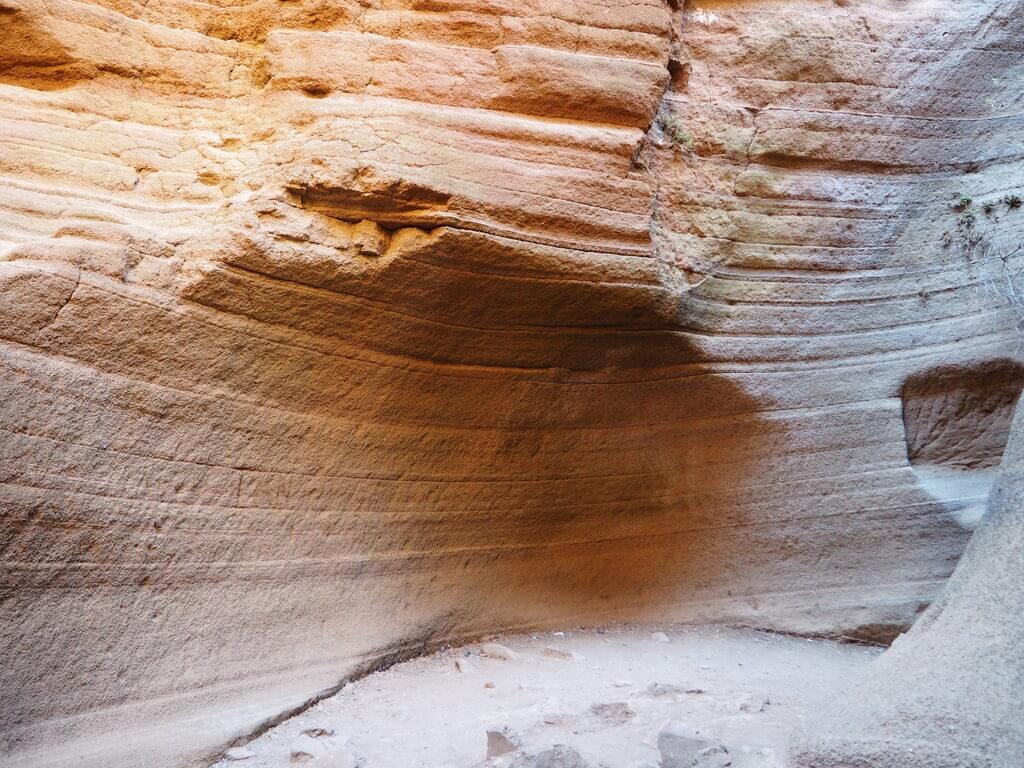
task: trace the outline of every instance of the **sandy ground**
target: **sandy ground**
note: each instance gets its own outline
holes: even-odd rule
[[[348,685],[336,695],[285,722],[216,764],[217,768],[277,768],[299,764],[337,768],[447,768],[534,765],[531,757],[558,744],[572,746],[592,768],[635,768],[659,766],[658,734],[667,722],[677,721],[722,741],[733,768],[776,768],[786,765],[785,748],[788,733],[821,697],[843,696],[845,679],[881,652],[875,648],[793,638],[751,631],[704,627],[659,630],[649,627],[500,637],[491,641],[514,652],[515,658],[492,658],[481,652],[484,644],[451,649],[401,664]],[[488,729],[505,731],[519,750],[487,759]]]

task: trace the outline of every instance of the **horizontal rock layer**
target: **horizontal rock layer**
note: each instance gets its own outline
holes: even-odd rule
[[[476,0],[230,3],[0,0],[6,44],[0,54],[0,382],[2,567],[0,754],[10,766],[198,765],[232,740],[327,690],[366,665],[488,630],[640,619],[735,622],[799,632],[884,637],[907,625],[945,582],[968,537],[960,498],[922,482],[906,418],[939,432],[958,469],[996,463],[1011,415],[963,375],[942,403],[981,403],[983,429],[958,424],[960,409],[920,406],[935,371],[1000,370],[1000,404],[1021,388],[1012,313],[987,291],[997,252],[1016,270],[1024,213],[1008,203],[1022,182],[1020,3],[929,4],[633,3]]]

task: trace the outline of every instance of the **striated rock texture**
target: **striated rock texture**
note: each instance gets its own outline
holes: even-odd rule
[[[0,755],[5,766],[195,766],[266,721],[336,687],[347,675],[429,645],[496,629],[639,619],[736,622],[800,632],[892,638],[937,594],[959,557],[996,470],[1022,379],[1012,312],[985,290],[984,243],[1019,268],[1024,212],[1008,202],[1023,184],[1024,2],[984,0],[963,3],[603,0],[257,0],[253,2],[0,0],[0,568]]]
[[[1024,676],[1020,656],[1024,641],[1024,586],[1021,565],[1024,554],[1024,408],[1017,417],[999,481],[992,495],[991,513],[978,530],[940,598],[923,615],[908,634],[899,638],[847,695],[837,699],[831,709],[813,719],[795,750],[797,764],[809,768],[998,768],[1019,764],[1024,748],[1024,724],[1020,716],[1020,703],[1024,696]]]

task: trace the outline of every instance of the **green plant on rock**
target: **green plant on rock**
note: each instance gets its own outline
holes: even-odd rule
[[[970,207],[974,200],[970,196],[964,195],[960,195],[958,199],[953,203],[952,208],[957,211],[963,211]]]
[[[686,131],[685,127],[682,122],[676,117],[669,117],[662,120],[662,128],[665,134],[674,144],[692,152],[694,148],[694,140],[690,133]]]
[[[1021,207],[1022,203],[1022,199],[1019,195],[1015,194],[1010,194],[1004,197],[1004,201],[1007,206],[1012,209],[1016,209]]]

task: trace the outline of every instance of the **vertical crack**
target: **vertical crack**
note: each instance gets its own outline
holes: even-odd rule
[[[48,330],[57,322],[61,314],[64,310],[73,300],[78,289],[81,284],[81,270],[76,270],[75,282],[71,289],[63,300],[50,319],[37,330],[41,331]]]
[[[754,111],[752,123],[752,132],[744,151],[743,167],[736,175],[733,179],[732,190],[734,196],[739,197],[740,194],[737,188],[739,178],[749,169],[752,163],[751,155],[754,143],[756,141],[760,129],[757,124],[761,111],[759,109]]]

